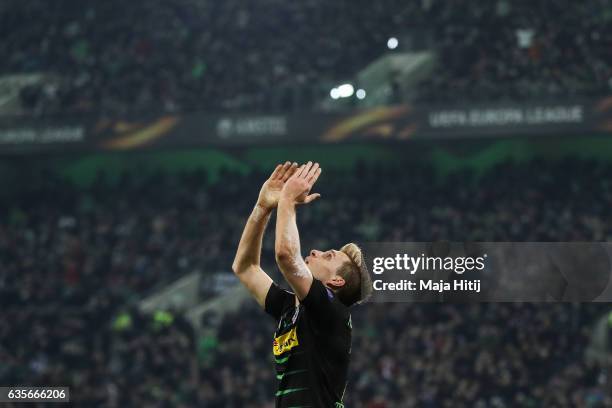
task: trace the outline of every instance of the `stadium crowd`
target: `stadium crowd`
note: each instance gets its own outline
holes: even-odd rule
[[[344,402],[347,407],[366,408],[449,407],[612,407],[609,379],[602,368],[582,362],[590,325],[595,317],[610,309],[608,304],[570,304],[544,305],[500,303],[471,305],[401,304],[372,304],[353,313],[354,338],[348,390]],[[207,390],[206,405],[214,408],[239,407],[272,407],[270,391],[276,388],[270,350],[270,334],[275,330],[270,318],[251,303],[234,314],[226,317],[218,335],[218,348],[212,361],[203,370],[203,387]]]
[[[612,7],[605,1],[594,1],[574,2],[570,0],[534,1],[502,1],[481,2],[477,7],[466,6],[467,2],[446,2],[439,18],[436,38],[441,49],[439,53],[440,59],[434,72],[418,86],[417,99],[422,102],[481,101],[551,99],[562,97],[593,97],[612,93]]]
[[[76,406],[204,406],[214,408],[272,407],[274,377],[270,349],[273,322],[250,303],[223,319],[218,334],[200,338],[178,312],[144,315],[133,308],[134,300],[161,284],[189,272],[230,274],[230,266],[243,225],[266,174],[258,170],[245,174],[225,170],[214,183],[203,170],[173,175],[164,173],[128,173],[115,182],[102,174],[89,188],[78,188],[46,173],[21,184],[11,201],[0,200],[0,205],[0,289],[0,384],[70,384]],[[486,407],[612,407],[609,383],[605,370],[582,362],[592,320],[609,309],[609,304],[549,305],[507,304],[471,305],[367,305],[354,314],[355,339],[347,407],[377,408],[421,406]],[[568,159],[559,161],[506,162],[480,174],[459,170],[443,177],[428,166],[406,162],[391,164],[360,164],[351,172],[328,170],[317,188],[324,198],[299,213],[303,248],[337,247],[349,238],[358,242],[377,241],[479,240],[502,241],[611,241],[612,165],[588,160]],[[264,268],[273,271],[273,233],[264,241]]]
[[[41,73],[45,79],[22,89],[21,100],[26,109],[33,113],[160,111],[262,109],[310,108],[329,95],[329,85],[352,77],[386,50],[387,37],[425,31],[439,57],[438,68],[415,89],[419,101],[523,99],[610,94],[612,74],[612,8],[606,0],[491,1],[451,2],[437,0],[376,2],[311,0],[296,2],[269,0],[255,4],[238,1],[153,0],[145,3],[112,1],[83,3],[72,0],[49,1],[35,0],[25,2],[9,0],[0,7],[0,74]],[[399,93],[415,93],[411,89]]]

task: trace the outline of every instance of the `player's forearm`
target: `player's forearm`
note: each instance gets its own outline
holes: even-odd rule
[[[252,266],[259,266],[261,253],[263,236],[272,211],[256,204],[247,221],[239,243],[236,255],[233,264],[233,269],[235,273],[240,273],[245,271]]]
[[[276,228],[275,251],[276,258],[279,263],[287,262],[300,256],[300,242],[296,219],[296,214],[295,203],[290,200],[282,199],[278,203]]]
[[[313,277],[301,256],[299,235],[296,220],[295,202],[291,201],[286,201],[281,198],[278,205],[276,228],[275,254],[277,263],[286,281],[292,288],[297,297],[302,300],[307,296],[313,281]]]

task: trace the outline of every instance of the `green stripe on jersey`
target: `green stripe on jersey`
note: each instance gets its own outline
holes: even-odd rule
[[[291,393],[301,391],[309,389],[307,388],[289,388],[291,389],[281,390],[277,391],[276,395],[277,397],[280,396],[286,395]]]
[[[308,370],[304,369],[300,369],[302,370],[297,370],[289,371],[285,373],[276,375],[276,377],[278,380],[282,380],[284,376],[287,376],[299,373],[305,372]]]
[[[275,359],[276,363],[278,364],[282,364],[286,362],[289,358],[291,356],[286,356],[286,357],[279,359]]]
[[[289,358],[289,357],[298,355],[303,353],[306,351],[298,351],[290,354],[285,357],[281,358],[275,358],[275,362],[278,364],[282,364],[286,362]]]

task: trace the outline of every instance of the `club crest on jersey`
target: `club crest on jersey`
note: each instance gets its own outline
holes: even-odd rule
[[[299,345],[297,334],[297,327],[293,327],[290,331],[286,333],[275,338],[273,342],[273,352],[275,356],[281,355],[286,352]]]

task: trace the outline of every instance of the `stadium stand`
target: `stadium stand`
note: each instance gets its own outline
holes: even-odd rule
[[[0,384],[64,384],[71,385],[76,406],[159,406],[229,408],[272,407],[274,378],[270,349],[273,322],[250,302],[222,318],[216,334],[199,335],[183,317],[181,311],[159,311],[150,315],[135,310],[133,301],[157,285],[198,269],[201,274],[228,273],[243,222],[252,202],[264,174],[257,171],[243,175],[226,171],[219,182],[211,183],[203,171],[176,174],[127,174],[115,183],[101,175],[89,188],[79,188],[49,174],[24,184],[11,202],[2,201],[2,211],[10,216],[0,219],[0,306],[4,313],[0,323]],[[354,313],[355,347],[347,406],[359,408],[430,407],[612,407],[607,371],[583,360],[591,324],[610,309],[608,304],[369,305]],[[567,159],[559,161],[506,162],[479,175],[464,171],[441,177],[431,168],[418,164],[359,165],[352,172],[328,172],[319,189],[325,198],[300,215],[304,248],[338,246],[347,236],[356,241],[462,239],[533,241],[562,240],[611,240],[612,165],[591,160]],[[271,272],[272,233],[263,245]],[[323,238],[314,234],[323,229],[328,232]],[[401,172],[412,177],[393,177]]]
[[[0,117],[6,123],[5,142],[19,135],[51,118],[77,117],[89,126],[93,116],[110,117],[118,128],[131,126],[113,119],[163,112],[305,112],[326,108],[320,101],[331,98],[329,84],[355,80],[356,74],[383,55],[425,47],[437,63],[420,72],[412,89],[405,89],[398,77],[389,78],[393,95],[387,102],[438,106],[503,102],[578,101],[612,94],[612,3],[608,0],[435,0],[374,2],[362,0],[241,1],[157,0],[146,1],[2,0],[0,7]],[[77,186],[53,171],[36,172],[44,154],[12,157],[27,162],[27,171],[5,172],[13,159],[2,160],[0,210],[0,385],[68,385],[76,407],[273,408],[275,381],[271,350],[273,323],[251,300],[224,314],[209,310],[195,326],[186,310],[141,310],[138,302],[186,274],[202,276],[198,299],[220,299],[221,289],[208,284],[215,276],[231,283],[231,264],[243,225],[267,171],[222,171],[216,179],[202,169],[179,173],[128,171],[117,180],[101,172],[91,185]],[[353,349],[346,406],[350,408],[452,407],[457,408],[612,407],[612,367],[586,358],[596,322],[603,322],[612,349],[610,303],[499,304],[371,304],[355,309]],[[346,241],[612,241],[612,162],[572,158],[505,162],[483,170],[451,170],[447,175],[426,164],[403,161],[361,163],[350,169],[326,171],[316,187],[324,198],[299,213],[302,249],[338,247]],[[263,243],[263,267],[277,278],[271,227]],[[593,133],[611,129],[603,114]],[[391,35],[400,39],[397,50],[386,49]],[[10,123],[13,113],[25,114],[18,126]],[[596,99],[602,112],[609,101]],[[428,41],[408,41],[418,34]]]
[[[516,100],[600,95],[610,93],[612,85],[612,6],[604,0],[488,1],[436,1],[404,2],[395,0],[384,3],[312,0],[297,2],[270,0],[254,5],[236,0],[216,2],[186,0],[137,2],[107,1],[82,5],[74,0],[20,2],[9,0],[0,9],[0,74],[45,73],[44,80],[22,88],[21,99],[26,111],[40,114],[71,112],[140,112],[144,111],[312,109],[330,90],[323,83],[350,78],[385,51],[387,38],[415,30],[428,31],[440,60],[439,67],[417,87],[416,99],[424,103],[473,100]],[[401,102],[401,94],[392,101]]]

